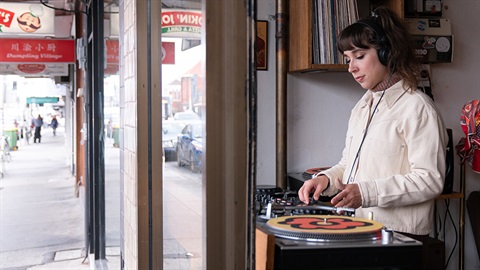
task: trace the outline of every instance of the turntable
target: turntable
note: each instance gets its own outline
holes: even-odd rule
[[[297,192],[284,191],[278,188],[259,186],[256,194],[257,210],[257,228],[268,234],[275,236],[274,268],[278,270],[289,269],[370,269],[419,269],[421,263],[422,243],[398,233],[385,229],[382,223],[374,221],[355,217],[353,209],[337,209],[325,202],[317,201],[310,208],[298,201]]]

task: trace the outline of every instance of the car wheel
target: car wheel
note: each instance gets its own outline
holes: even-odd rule
[[[183,167],[185,165],[182,161],[182,158],[178,148],[177,149],[177,163],[179,167]]]
[[[190,169],[192,172],[196,172],[196,168],[197,170],[195,163],[194,156],[193,152],[190,152],[190,159],[189,157],[190,163]]]
[[[170,159],[170,161],[176,161],[177,159],[177,152],[171,152]]]

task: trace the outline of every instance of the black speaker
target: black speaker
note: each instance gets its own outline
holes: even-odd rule
[[[424,258],[425,262],[424,263],[424,269],[433,270],[444,270],[445,268],[445,243],[442,241],[429,237],[428,244],[427,243],[428,249],[427,254],[424,254],[428,257]]]
[[[445,181],[444,188],[442,194],[449,194],[453,192],[454,176],[454,152],[452,134],[452,129],[447,129],[448,139],[447,147],[446,152],[446,168]]]

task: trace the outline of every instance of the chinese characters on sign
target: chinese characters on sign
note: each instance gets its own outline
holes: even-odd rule
[[[106,41],[106,45],[107,55],[106,53],[107,60],[107,64],[114,64],[118,65],[119,63],[119,44],[118,40],[108,40]]]
[[[106,40],[106,67],[104,71],[105,74],[110,75],[117,74],[119,70],[119,41],[117,40]]]
[[[66,40],[29,39],[3,39],[0,43],[0,63],[4,62],[13,63],[17,62],[30,63],[47,63],[51,62],[62,63],[75,63],[75,41],[70,39]]]

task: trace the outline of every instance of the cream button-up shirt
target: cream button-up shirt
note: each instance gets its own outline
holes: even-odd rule
[[[332,196],[339,192],[336,188],[334,182],[337,178],[342,179],[343,183],[347,183],[350,174],[350,183],[357,183],[360,189],[362,200],[362,206],[356,212],[357,217],[368,218],[369,212],[373,212],[373,219],[381,223],[387,228],[397,231],[420,235],[426,235],[431,232],[433,225],[433,216],[434,200],[443,190],[446,167],[446,153],[447,137],[446,128],[442,119],[431,98],[420,91],[410,91],[402,85],[404,81],[400,80],[386,91],[378,106],[368,127],[366,136],[355,164],[353,164],[366,129],[368,120],[382,92],[367,91],[352,110],[348,126],[345,147],[343,151],[342,158],[338,164],[323,172],[330,180],[329,188],[322,195]]]

